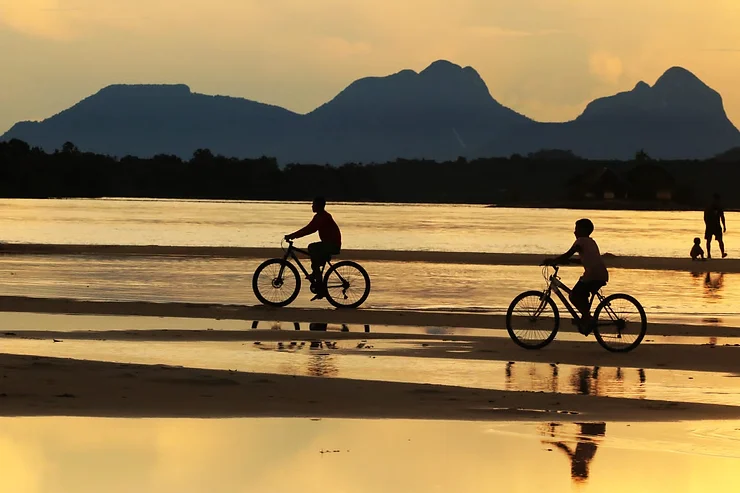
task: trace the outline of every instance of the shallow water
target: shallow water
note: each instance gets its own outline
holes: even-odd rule
[[[594,492],[731,492],[740,489],[739,422],[662,423],[514,423],[276,419],[194,420],[143,419],[5,418],[0,419],[0,460],[5,464],[0,479],[0,491],[19,493],[128,493],[272,492],[458,492],[503,491]]]
[[[571,247],[574,221],[582,217],[590,217],[597,227],[594,235],[603,251],[621,255],[687,257],[694,237],[703,236],[704,226],[702,212],[610,211],[592,211],[557,209],[517,209],[464,205],[337,203],[328,207],[342,229],[344,246],[349,249],[540,253],[561,253]],[[37,200],[3,199],[0,203],[0,227],[4,241],[16,243],[158,245],[256,246],[277,247],[284,235],[300,228],[311,219],[311,204],[298,202],[138,200]],[[734,251],[732,236],[733,225],[740,223],[740,212],[726,214],[730,230],[727,242],[730,254]]]
[[[252,274],[262,260],[164,257],[97,257],[9,255],[0,257],[0,295],[59,297],[98,300],[219,303],[246,305],[258,305],[251,286]],[[363,262],[371,277],[372,291],[363,308],[481,310],[503,314],[513,298],[523,290],[544,289],[545,283],[539,267],[442,264],[410,262]],[[740,274],[700,274],[685,272],[612,269],[611,280],[604,292],[627,292],[640,299],[650,320],[714,325],[740,326]],[[329,308],[327,301],[311,302],[310,290],[305,286],[292,306]],[[580,273],[576,267],[562,270],[563,281],[570,285],[576,282]]]

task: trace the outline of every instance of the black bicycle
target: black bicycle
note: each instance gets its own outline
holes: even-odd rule
[[[526,349],[540,349],[554,340],[559,328],[560,317],[558,308],[553,300],[552,293],[557,296],[572,316],[576,324],[580,323],[581,318],[562,293],[570,294],[571,290],[558,277],[559,266],[555,266],[553,274],[546,265],[543,269],[543,275],[548,282],[545,291],[526,291],[517,296],[509,306],[506,316],[507,331],[514,342]],[[610,351],[617,352],[627,352],[637,347],[644,338],[647,328],[647,317],[641,304],[632,296],[620,293],[604,296],[600,291],[591,295],[589,302],[589,310],[596,297],[599,301],[593,316],[594,323],[593,328],[594,335],[601,346]]]
[[[309,256],[307,251],[294,247],[292,240],[283,240],[281,246],[285,252],[283,257],[268,260],[262,263],[255,271],[252,284],[254,292],[259,301],[266,305],[280,307],[286,306],[295,300],[300,291],[301,285],[301,279],[298,271],[290,259],[296,263],[310,283],[310,291],[315,294],[320,288],[300,262],[296,252]],[[369,275],[363,267],[356,262],[345,260],[332,264],[329,258],[328,267],[321,277],[326,297],[330,304],[338,308],[355,308],[359,306],[368,298],[371,288]],[[289,243],[287,249],[283,246],[285,242]]]

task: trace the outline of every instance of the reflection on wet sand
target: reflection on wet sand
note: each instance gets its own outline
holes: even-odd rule
[[[725,295],[724,291],[725,285],[725,273],[721,272],[718,273],[709,271],[705,272],[701,271],[692,271],[690,275],[694,280],[696,285],[701,282],[702,290],[702,297],[705,303],[715,304],[719,304],[725,301]],[[719,325],[723,323],[723,319],[715,316],[706,316],[701,319],[703,323],[708,324]]]
[[[619,395],[629,395],[635,398],[644,399],[645,393],[646,373],[644,369],[623,369],[619,367],[602,368],[598,366],[590,367],[583,366],[570,369],[570,373],[565,380],[568,388],[561,388],[560,365],[552,363],[547,366],[543,364],[520,362],[508,362],[505,366],[505,389],[511,391],[552,392],[553,393],[566,392],[584,395],[600,396]]]
[[[706,297],[711,300],[722,300],[722,291],[724,284],[724,273],[716,273],[706,272],[704,279],[704,284]]]
[[[725,278],[725,273],[721,272],[715,272],[709,271],[705,272],[701,271],[693,271],[690,273],[695,285],[702,283],[703,293],[705,299],[716,302],[723,300],[723,294]]]
[[[340,372],[339,367],[333,356],[329,354],[312,353],[308,360],[306,368],[306,374],[310,376],[321,377],[337,377]],[[309,342],[309,349],[313,351],[325,349],[337,349],[337,341],[331,341],[315,340]],[[324,323],[308,323],[308,331],[316,331],[325,332],[329,331],[330,324]],[[291,342],[288,349],[292,351],[302,350],[305,346],[305,340],[300,343]],[[339,329],[342,332],[350,332],[350,328],[348,324],[340,324]],[[286,350],[285,346],[282,342],[278,342],[277,348],[280,352]],[[292,323],[294,330],[301,330],[301,324],[297,322]],[[370,333],[370,326],[366,323],[363,328],[366,333]],[[251,328],[258,329],[259,321],[254,321]],[[280,323],[276,323],[276,330],[280,329]],[[264,347],[260,349],[270,349]]]
[[[351,325],[346,323],[338,324],[320,323],[316,322],[306,323],[293,322],[288,324],[293,330],[300,331],[304,325],[309,331],[321,331],[338,330],[342,332],[350,332]],[[268,328],[271,330],[283,330],[283,323],[271,321],[267,322],[258,320],[253,320],[251,326],[254,330]],[[366,334],[370,332],[370,324],[364,324],[363,329]]]
[[[307,374],[311,376],[320,377],[335,377],[339,375],[339,368],[333,356],[327,353],[312,353],[308,360],[307,367]],[[310,344],[310,350],[319,350],[323,349],[323,345],[321,341],[312,341]]]
[[[606,423],[602,422],[596,423],[574,423],[570,424],[556,423],[550,423],[541,427],[540,432],[547,438],[541,443],[552,446],[566,454],[571,463],[571,479],[577,483],[585,483],[589,477],[589,466],[595,455],[599,445],[606,432]],[[567,433],[567,429],[571,426],[576,426],[578,431],[574,433]],[[575,448],[571,445],[575,440]]]

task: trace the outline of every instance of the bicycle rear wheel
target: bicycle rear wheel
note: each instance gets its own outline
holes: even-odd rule
[[[594,314],[596,325],[594,329],[594,335],[601,346],[612,352],[627,352],[637,347],[645,336],[647,328],[647,318],[644,310],[640,303],[633,297],[625,294],[614,294],[605,298],[597,307]]]
[[[340,261],[333,265],[326,273],[324,279],[326,290],[326,297],[330,304],[338,308],[355,308],[359,306],[366,300],[369,295],[371,287],[369,275],[361,265],[351,261]]]
[[[512,340],[520,346],[526,349],[539,349],[550,343],[555,337],[559,328],[559,312],[556,305],[550,297],[539,291],[527,291],[519,295],[511,302],[506,315],[506,328]]]
[[[273,259],[263,262],[256,270],[253,277],[252,284],[254,293],[260,302],[266,305],[280,307],[290,304],[297,296],[300,290],[301,284],[301,280],[297,270],[293,264],[282,259]]]

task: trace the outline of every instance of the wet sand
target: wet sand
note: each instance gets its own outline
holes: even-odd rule
[[[437,385],[413,384],[195,369],[154,365],[139,365],[0,354],[2,381],[0,416],[172,417],[321,417],[344,418],[394,418],[448,420],[551,420],[664,421],[718,419],[740,419],[740,407],[719,405],[559,394],[489,390]]]
[[[0,340],[34,339],[48,342],[53,349],[27,355],[0,354],[0,416],[235,417],[318,417],[471,420],[550,420],[660,421],[714,419],[740,419],[740,407],[710,404],[536,392],[505,391],[458,386],[330,378],[216,370],[109,362],[77,359],[53,358],[55,343],[74,340],[136,341],[145,348],[148,341],[191,343],[206,341],[232,341],[357,340],[382,339],[397,342],[375,350],[364,346],[362,355],[406,358],[411,366],[416,358],[474,359],[500,361],[527,361],[577,365],[650,369],[675,369],[740,374],[740,347],[708,344],[710,337],[739,337],[739,328],[661,324],[651,324],[647,342],[628,354],[611,354],[592,341],[558,340],[541,351],[526,351],[502,335],[503,317],[479,313],[456,313],[368,310],[294,309],[184,303],[106,302],[15,297],[0,297],[0,311],[41,313],[110,315],[271,321],[275,319],[306,322],[493,329],[498,338],[478,335],[339,332],[280,330],[108,330],[104,320],[100,330],[54,331],[49,320],[37,329],[5,333]],[[697,344],[649,343],[650,336],[659,333],[696,336]],[[360,354],[360,349],[344,348],[332,354]],[[7,343],[4,350],[12,353],[13,344]]]
[[[275,308],[260,305],[253,306],[204,303],[151,302],[143,301],[98,301],[58,298],[39,298],[19,296],[0,296],[0,312],[17,312],[55,314],[106,315],[187,318],[255,321],[282,321],[316,323],[445,327],[488,329],[505,329],[505,315],[482,312],[366,309],[296,308],[289,307]],[[648,335],[715,337],[740,337],[740,328],[710,325],[700,325],[657,323],[649,322]],[[562,320],[560,332],[575,332],[575,327],[566,320]]]
[[[283,251],[277,248],[243,247],[160,246],[156,245],[97,245],[3,244],[0,248],[0,253],[34,255],[132,256],[171,256],[237,258],[267,258],[282,257]],[[465,252],[390,250],[353,250],[347,249],[337,258],[364,261],[423,262],[480,265],[538,266],[543,261],[543,255],[539,254]],[[688,258],[619,256],[604,255],[604,260],[610,268],[687,271],[704,273],[709,272],[740,273],[740,259],[715,259],[707,261],[693,261]]]
[[[591,366],[607,366],[643,369],[686,370],[740,374],[740,347],[732,345],[710,345],[706,339],[697,340],[696,344],[654,344],[646,342],[630,353],[610,353],[597,344],[592,336],[579,342],[556,340],[543,350],[526,350],[517,346],[507,337],[496,337],[453,335],[373,333],[276,330],[140,330],[55,331],[41,330],[15,331],[6,335],[0,334],[0,340],[30,339],[50,341],[76,340],[81,341],[114,341],[198,343],[203,342],[253,342],[332,341],[389,341],[381,349],[334,350],[332,354],[371,354],[375,356],[392,356],[408,358],[440,358],[474,360],[536,362]]]

